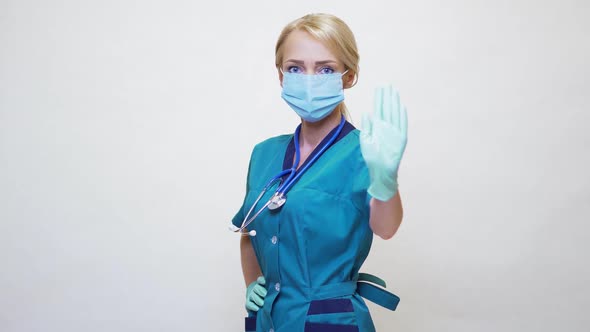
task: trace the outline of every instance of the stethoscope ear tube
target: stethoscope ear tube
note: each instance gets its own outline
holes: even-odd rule
[[[230,224],[230,226],[228,227],[230,231],[237,233],[239,233],[243,236],[249,235],[250,236],[256,236],[256,230],[252,230],[247,232],[244,232],[243,228],[238,227],[234,226],[236,225]]]

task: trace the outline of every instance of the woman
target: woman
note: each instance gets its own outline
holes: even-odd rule
[[[400,298],[372,284],[385,287],[385,283],[376,277],[358,272],[368,254],[374,233],[384,239],[393,237],[401,222],[403,213],[397,182],[397,170],[406,145],[406,116],[397,96],[390,88],[377,90],[373,118],[363,117],[363,131],[356,130],[346,119],[343,90],[352,87],[357,81],[359,57],[354,37],[347,25],[337,17],[325,14],[309,14],[292,22],[283,29],[276,45],[276,65],[283,90],[282,97],[301,118],[301,123],[293,134],[274,137],[257,144],[252,152],[247,179],[247,191],[244,203],[232,221],[235,231],[241,233],[241,262],[247,287],[246,304],[249,316],[246,320],[246,331],[296,332],[301,331],[376,331],[363,297],[394,310]],[[268,182],[275,176],[282,181],[277,184]]]

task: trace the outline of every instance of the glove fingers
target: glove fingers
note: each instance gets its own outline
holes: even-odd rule
[[[265,285],[265,280],[264,276],[261,276],[257,278],[257,283],[261,285]]]
[[[361,128],[362,126],[361,135],[368,136],[366,137],[371,136],[372,132],[372,123],[371,119],[367,113],[364,113],[362,119],[362,123]]]
[[[401,128],[401,115],[403,107],[400,100],[399,92],[392,89],[392,97],[393,105],[390,124],[391,123],[394,127],[399,128]]]
[[[392,123],[393,118],[395,110],[395,101],[393,93],[393,89],[391,85],[388,85],[388,86],[384,88],[383,97],[383,107],[381,119],[387,123]]]
[[[250,310],[251,311],[257,312],[259,310],[259,306],[258,306],[255,304],[249,301],[246,304],[246,309]]]
[[[400,123],[399,125],[402,136],[403,137],[406,139],[407,139],[407,129],[408,125],[407,118],[407,112],[405,107],[402,107],[402,109],[400,113]]]
[[[253,292],[258,295],[262,297],[265,297],[267,294],[267,290],[263,287],[259,285],[257,285],[253,288]]]
[[[383,88],[379,87],[380,88],[376,88],[375,92],[374,103],[374,118],[381,119],[383,116]]]
[[[256,293],[252,293],[250,297],[250,301],[258,306],[262,306],[264,303],[264,299],[257,294]]]

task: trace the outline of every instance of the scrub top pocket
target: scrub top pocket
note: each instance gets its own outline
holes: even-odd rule
[[[307,314],[304,332],[337,332],[358,332],[359,330],[352,302],[350,298],[335,298],[333,299],[327,299],[311,301]]]
[[[256,332],[256,316],[250,316],[245,318],[245,332]]]

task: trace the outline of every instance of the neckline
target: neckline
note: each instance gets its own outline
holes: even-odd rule
[[[294,136],[292,136],[287,146],[284,157],[283,161],[283,165],[282,169],[288,169],[293,167],[295,150]],[[301,169],[306,166],[321,149],[330,139],[334,134],[338,128],[338,126],[336,126],[324,137],[320,143],[305,160],[298,169]],[[332,144],[332,146],[346,136],[347,134],[356,129],[350,122],[346,121],[341,131]]]

